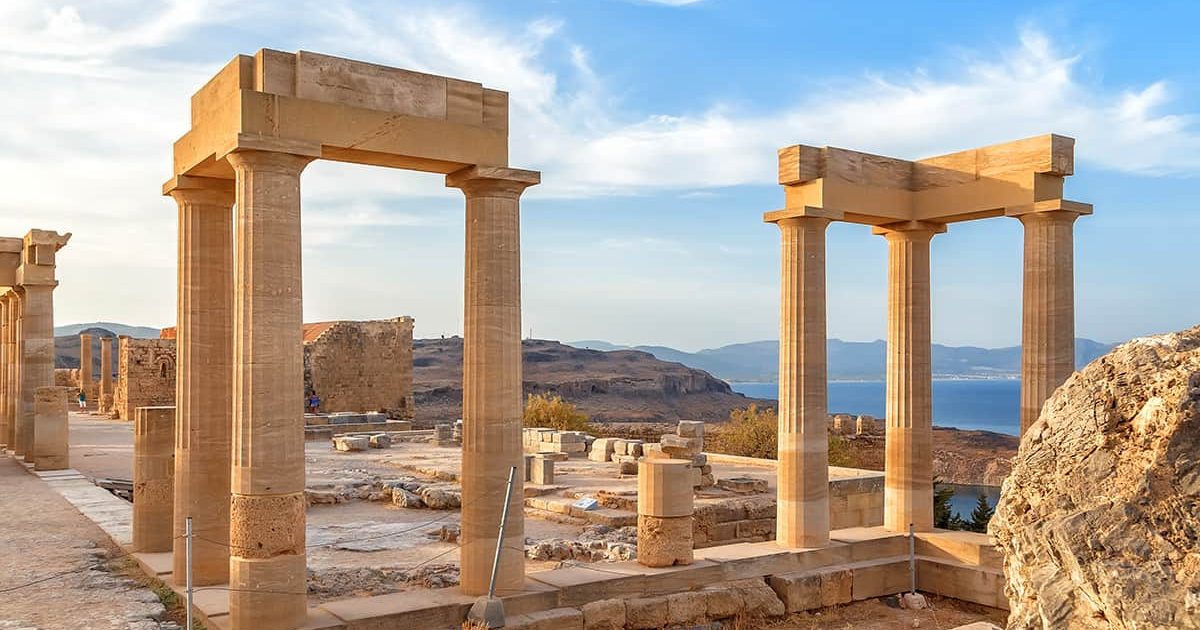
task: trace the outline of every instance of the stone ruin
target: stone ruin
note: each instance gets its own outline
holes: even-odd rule
[[[123,335],[118,338],[118,358],[119,366],[111,417],[133,421],[134,410],[141,407],[173,406],[175,402],[176,376],[176,345],[174,339],[138,339]]]
[[[315,392],[321,400],[321,410],[332,412],[382,412],[395,419],[412,419],[414,415],[412,357],[413,317],[400,317],[388,320],[324,322],[304,325],[304,392],[306,396]]]

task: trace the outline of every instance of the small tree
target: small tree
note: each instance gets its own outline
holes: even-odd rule
[[[563,400],[559,394],[530,394],[527,399],[524,412],[523,421],[525,427],[537,427],[573,431],[590,431],[589,418],[573,404]]]
[[[986,533],[988,524],[994,514],[994,509],[989,503],[985,493],[979,493],[976,505],[971,514],[970,521],[965,523],[965,528],[975,532]]]
[[[934,525],[939,528],[946,529],[951,529],[951,522],[953,517],[950,500],[955,494],[953,488],[948,487],[945,487],[935,490],[933,499],[934,503]]]
[[[707,448],[714,452],[764,459],[776,459],[778,450],[778,419],[776,409],[768,407],[760,409],[756,404],[743,409],[735,409],[730,412],[730,421],[708,441]],[[830,434],[828,446],[828,465],[853,467],[855,462],[851,449],[847,441],[838,436]]]

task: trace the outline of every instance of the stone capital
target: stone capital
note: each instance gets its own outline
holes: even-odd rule
[[[781,224],[785,221],[796,219],[804,219],[823,220],[827,223],[844,219],[844,213],[836,210],[807,206],[780,209],[764,213],[763,222]]]
[[[264,171],[290,175],[299,175],[309,163],[316,159],[312,156],[273,151],[253,150],[238,150],[228,154],[226,158],[236,171],[248,170],[255,171]]]
[[[1010,207],[1005,210],[1005,216],[1017,218],[1024,222],[1027,217],[1031,217],[1045,215],[1063,217],[1070,216],[1071,222],[1079,216],[1093,214],[1093,208],[1091,204],[1061,199],[1053,199],[1024,205]]]
[[[902,221],[872,227],[872,233],[890,239],[897,238],[903,240],[927,240],[938,234],[944,233],[948,230],[946,224],[921,221]]]
[[[235,180],[181,175],[173,178],[164,184],[162,190],[164,196],[171,196],[180,204],[195,204],[229,206],[233,206],[235,195]]]
[[[539,184],[541,174],[537,171],[499,167],[471,166],[446,175],[445,186],[459,188],[469,197],[493,197],[518,198],[526,188]]]

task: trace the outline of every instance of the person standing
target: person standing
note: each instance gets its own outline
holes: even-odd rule
[[[77,398],[78,402],[78,406],[81,411],[87,409],[87,404],[86,393],[81,389],[79,393]]]

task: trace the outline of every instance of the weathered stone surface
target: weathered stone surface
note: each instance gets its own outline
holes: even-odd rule
[[[426,507],[422,498],[418,495],[405,489],[397,487],[392,489],[392,498],[393,504],[399,507],[410,508],[422,508]]]
[[[653,598],[634,598],[626,601],[626,627],[630,630],[649,630],[662,628],[667,625],[668,611],[667,599],[663,597],[655,597]]]
[[[424,487],[420,492],[420,496],[422,500],[429,508],[437,510],[444,509],[455,509],[461,507],[461,496],[458,492],[443,488],[429,487]]]
[[[390,448],[391,444],[391,438],[386,434],[376,434],[369,437],[369,447],[379,449]]]
[[[677,427],[677,433],[679,436],[693,438],[702,438],[705,433],[705,423],[701,421],[680,421]]]
[[[694,624],[703,621],[706,615],[707,602],[704,595],[699,592],[685,592],[667,595],[668,623],[674,625]]]
[[[641,564],[651,567],[662,567],[691,564],[693,560],[693,528],[691,516],[664,518],[638,514],[638,559]]]
[[[735,589],[741,597],[745,611],[752,617],[776,617],[784,615],[786,611],[784,604],[763,579],[749,579],[730,583],[729,586]]]
[[[1040,417],[1026,432],[990,528],[1002,550],[1011,610],[1008,628],[1200,628],[1200,456],[1200,326],[1182,332],[1132,340],[1069,378],[1045,403]]]
[[[715,586],[703,589],[706,603],[706,616],[711,620],[727,619],[735,616],[744,608],[740,591],[722,586]]]
[[[621,630],[625,627],[626,619],[626,608],[625,601],[620,599],[608,599],[588,603],[582,606],[582,611],[584,619],[584,630]]]
[[[370,445],[370,440],[368,437],[348,436],[343,437],[335,437],[333,440],[333,445],[336,450],[345,452],[354,451],[360,451],[368,449]]]

